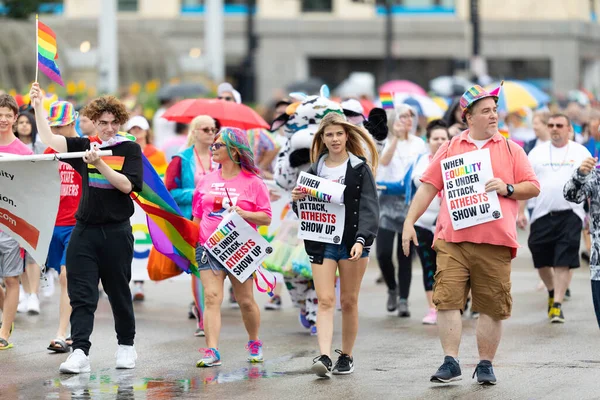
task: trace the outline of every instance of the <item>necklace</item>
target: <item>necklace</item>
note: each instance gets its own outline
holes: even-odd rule
[[[563,166],[566,159],[568,155],[570,143],[567,143],[567,147],[565,155],[562,161],[558,167],[559,168],[555,168],[553,164],[552,157],[552,147],[553,147],[552,143],[550,143],[549,150],[550,162],[550,166],[553,171],[557,171]]]
[[[194,146],[194,151],[197,161],[198,164],[202,170],[202,175],[205,175],[206,173],[203,163],[195,147]],[[209,172],[212,172],[213,168],[212,167],[212,163],[210,163],[209,166]]]

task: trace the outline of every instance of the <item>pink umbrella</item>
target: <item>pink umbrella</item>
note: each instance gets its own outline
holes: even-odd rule
[[[389,93],[400,93],[415,94],[420,95],[427,96],[427,92],[423,88],[416,84],[410,81],[404,80],[394,80],[385,83],[379,87],[379,92],[382,93],[382,92]]]

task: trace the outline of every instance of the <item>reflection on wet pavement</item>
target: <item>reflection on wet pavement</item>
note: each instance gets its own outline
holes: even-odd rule
[[[197,398],[205,386],[261,379],[282,377],[291,373],[274,371],[275,365],[293,358],[304,356],[303,352],[289,355],[270,360],[261,365],[253,365],[230,371],[223,371],[219,368],[203,369],[196,370],[198,376],[182,379],[165,377],[149,378],[140,378],[135,375],[135,370],[125,371],[121,370],[107,369],[96,372],[76,375],[61,375],[55,379],[44,382],[46,395],[44,399],[117,399],[121,400],[132,399],[150,399]],[[26,390],[13,390],[19,393],[16,397],[26,396]]]
[[[209,370],[200,370],[200,376],[186,379],[152,378],[137,378],[132,373],[127,375],[115,370],[106,370],[95,373],[90,373],[70,376],[66,375],[44,383],[47,388],[46,399],[126,399],[146,398],[151,399],[166,399],[187,397],[196,394],[206,385],[220,384],[259,379],[281,377],[286,373],[269,371],[265,365],[242,368],[228,372],[220,372],[217,368]]]

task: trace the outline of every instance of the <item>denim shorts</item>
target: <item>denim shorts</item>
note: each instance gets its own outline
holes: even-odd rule
[[[227,269],[212,255],[206,250],[204,248],[202,245],[198,244],[196,248],[196,259],[198,266],[198,271],[209,270],[213,270],[214,272],[223,271],[227,272]]]
[[[350,258],[350,255],[347,249],[345,244],[325,244],[325,248],[323,257],[329,259],[335,260],[336,262],[342,260],[346,260]],[[364,249],[361,255],[361,258],[365,258],[369,256],[369,249],[362,248]]]

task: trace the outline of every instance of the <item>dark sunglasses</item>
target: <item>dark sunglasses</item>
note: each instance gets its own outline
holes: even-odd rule
[[[562,124],[555,124],[549,123],[548,122],[547,127],[551,129],[555,127],[559,129],[563,128],[566,125]]]
[[[211,128],[205,127],[205,128],[193,130],[196,131],[201,131],[207,134],[212,133],[214,133],[213,134],[217,132],[217,129],[215,128]]]
[[[219,96],[218,99],[221,100],[228,101],[232,101],[234,100],[233,97],[225,96],[227,97]]]
[[[220,148],[225,147],[226,147],[226,144],[224,143],[214,143],[210,146],[210,150],[213,151],[219,150]]]

